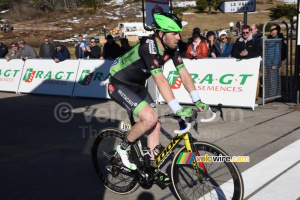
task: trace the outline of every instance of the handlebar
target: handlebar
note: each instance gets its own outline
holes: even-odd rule
[[[193,112],[191,116],[190,117],[186,117],[178,116],[175,114],[169,114],[162,116],[159,117],[159,119],[162,118],[172,118],[178,121],[179,121],[180,129],[182,130],[174,130],[174,133],[177,134],[182,134],[188,132],[191,128],[192,127],[191,123],[195,121],[194,128],[197,133],[198,125],[198,120],[197,122],[198,111],[195,109],[193,109]],[[224,122],[223,116],[222,105],[223,104],[218,104],[218,106],[212,106],[208,109],[212,112],[212,117],[205,119],[201,119],[200,121],[205,123],[213,121],[216,117],[217,116],[215,112],[220,111],[220,116]]]

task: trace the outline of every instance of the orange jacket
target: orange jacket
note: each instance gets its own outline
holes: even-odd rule
[[[208,57],[208,54],[209,48],[208,48],[205,40],[201,40],[199,45],[198,45],[196,49],[197,55],[195,58],[194,56],[190,54],[190,51],[194,50],[193,49],[193,43],[188,45],[187,50],[185,56],[185,57],[190,58],[194,58],[198,59],[200,58],[204,58]]]

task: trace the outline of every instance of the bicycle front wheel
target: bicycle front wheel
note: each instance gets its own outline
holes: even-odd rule
[[[178,151],[173,160],[172,165],[171,171],[172,177],[172,183],[178,197],[183,200],[198,199],[225,199],[242,200],[243,198],[244,189],[242,177],[235,163],[231,162],[201,162],[201,164],[196,162],[199,172],[201,176],[201,180],[197,177],[196,172],[193,168],[192,164],[176,164],[179,157],[181,153],[186,153],[187,151],[185,146]],[[228,154],[218,147],[212,144],[204,142],[194,142],[194,147],[193,151],[197,154],[201,156],[228,156]],[[197,160],[194,158],[195,162]]]
[[[139,186],[136,173],[127,169],[122,167],[122,162],[119,156],[115,151],[116,146],[120,144],[124,137],[123,132],[118,129],[114,128],[108,128],[100,131],[99,135],[96,135],[93,142],[91,151],[93,164],[96,171],[100,179],[104,184],[106,188],[115,193],[120,194],[127,194],[133,192]]]

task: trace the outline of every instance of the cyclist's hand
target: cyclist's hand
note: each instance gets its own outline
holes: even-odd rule
[[[182,116],[189,117],[192,115],[192,109],[188,107],[184,107],[180,109],[176,112],[177,117],[178,116]]]
[[[207,111],[209,109],[209,105],[204,103],[200,100],[196,102],[195,105],[200,112]]]

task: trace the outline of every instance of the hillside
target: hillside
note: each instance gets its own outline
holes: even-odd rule
[[[38,12],[30,19],[17,18],[16,16],[22,16],[22,13],[10,12],[12,11],[0,15],[0,18],[10,21],[15,29],[14,31],[5,33],[1,30],[0,34],[0,41],[1,41],[8,45],[12,42],[21,38],[37,49],[42,42],[44,37],[48,37],[53,40],[63,40],[71,38],[78,34],[99,34],[102,30],[104,24],[107,30],[111,30],[115,28],[119,22],[142,22],[141,2],[122,4],[113,3],[105,3],[101,8],[94,10],[86,8],[81,8],[75,11],[61,11],[45,13]],[[210,14],[206,13],[197,13],[195,9],[184,9],[180,18],[187,23],[182,33],[183,39],[184,41],[191,36],[192,29],[199,26],[202,32],[205,29],[212,30],[229,29],[229,22],[232,21],[235,23],[239,20],[243,20],[243,14],[224,14],[219,11],[214,11]],[[258,24],[262,24],[269,20],[267,8],[274,7],[278,2],[271,4],[266,3],[268,0],[257,2],[255,13],[248,13],[248,24],[256,23]],[[174,1],[175,5],[183,6],[192,2],[186,1]],[[73,43],[66,43],[72,53]]]

